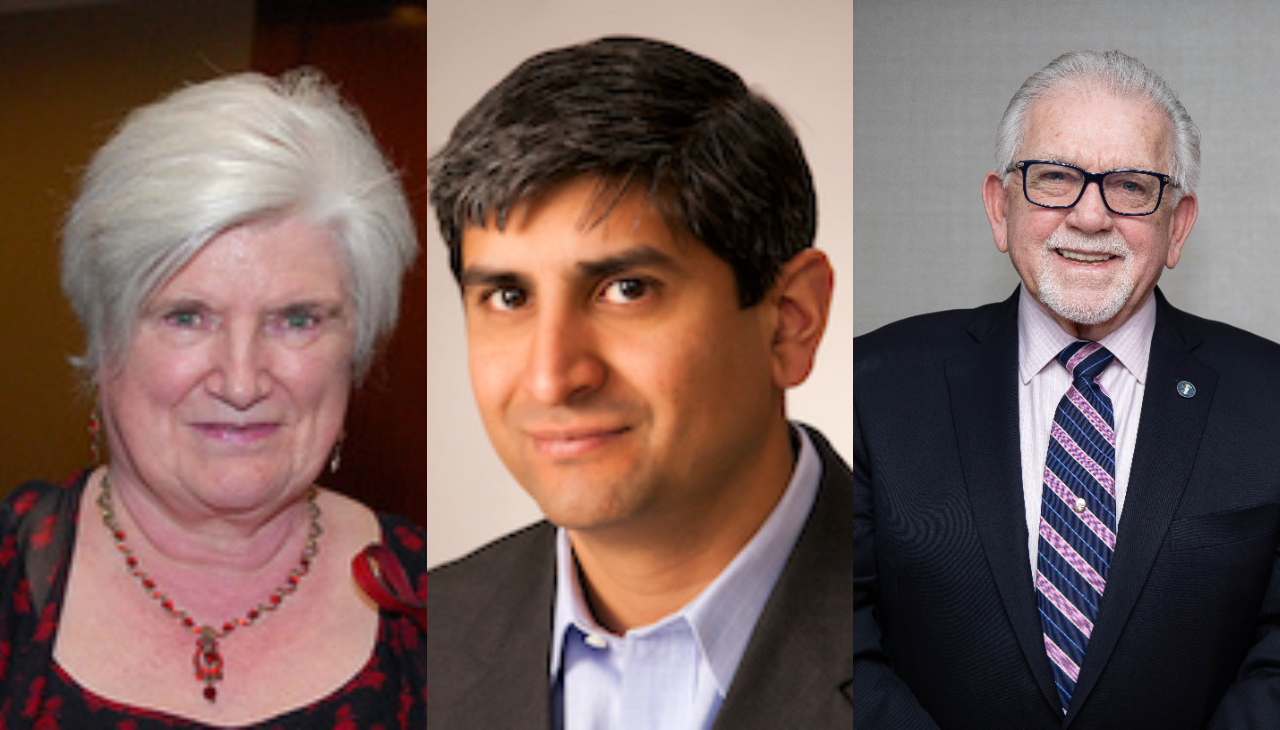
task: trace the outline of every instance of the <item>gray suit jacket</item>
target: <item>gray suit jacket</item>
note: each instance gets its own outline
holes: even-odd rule
[[[431,730],[548,729],[550,722],[550,680],[548,676],[555,582],[554,527],[543,521],[504,538],[459,561],[433,570],[428,576],[428,724]],[[808,431],[822,458],[823,475],[815,505],[755,628],[735,678],[714,726],[719,729],[818,730],[828,728],[844,730],[855,726],[854,654],[862,647],[873,654],[879,651],[875,636],[854,637],[854,530],[851,473],[821,435]]]

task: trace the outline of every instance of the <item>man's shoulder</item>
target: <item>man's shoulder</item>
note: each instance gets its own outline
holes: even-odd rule
[[[554,598],[555,528],[542,521],[488,544],[463,558],[431,570],[427,577],[427,626],[428,724],[432,727],[511,727],[512,713],[527,717],[533,712],[547,711],[547,655],[550,646],[551,612]]]
[[[887,372],[910,372],[921,366],[928,366],[974,347],[981,338],[999,330],[1002,325],[1010,325],[1008,331],[1016,333],[1016,303],[1007,300],[969,309],[955,309],[913,316],[886,325],[853,339],[854,380],[862,373],[878,378]]]
[[[430,604],[447,601],[457,602],[465,599],[467,595],[486,591],[501,581],[503,577],[513,571],[532,569],[537,566],[553,564],[555,528],[545,521],[540,521],[486,544],[464,557],[431,569],[428,574]]]
[[[1164,326],[1169,327],[1174,335],[1184,340],[1192,349],[1194,355],[1207,364],[1218,369],[1257,369],[1268,378],[1274,377],[1280,365],[1280,344],[1227,323],[1198,316],[1169,306],[1166,317],[1157,320],[1157,328]]]
[[[1210,319],[1170,307],[1185,326],[1189,325],[1204,337],[1206,343],[1215,345],[1224,344],[1246,351],[1256,352],[1259,356],[1268,357],[1280,356],[1280,343],[1271,340],[1225,322]]]

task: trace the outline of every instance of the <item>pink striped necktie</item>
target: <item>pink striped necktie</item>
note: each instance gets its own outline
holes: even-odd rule
[[[1044,632],[1044,644],[1051,663],[1064,715],[1069,706],[1105,587],[1116,539],[1115,462],[1115,435],[1111,400],[1096,380],[1115,357],[1097,342],[1074,342],[1056,357],[1072,375],[1072,384],[1055,411],[1044,472],[1036,577],[1037,601]]]

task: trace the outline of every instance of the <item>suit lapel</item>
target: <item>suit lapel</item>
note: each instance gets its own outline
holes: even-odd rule
[[[1153,337],[1136,443],[1126,497],[1118,529],[1117,544],[1096,624],[1081,669],[1067,723],[1071,721],[1099,677],[1126,624],[1151,569],[1190,476],[1216,388],[1217,373],[1190,354],[1200,341],[1182,313],[1170,306],[1157,289],[1157,322]],[[1195,386],[1195,396],[1187,399],[1177,392],[1177,383],[1187,381]]]
[[[1018,369],[1017,291],[998,308],[985,310],[970,324],[969,331],[978,343],[972,352],[948,361],[945,366],[960,460],[976,527],[1001,600],[1034,679],[1048,702],[1055,708],[1060,705],[1051,668],[1044,649],[1042,631],[1031,574],[1022,482],[1019,424]]]
[[[815,504],[753,632],[727,696],[713,728],[791,728],[800,729],[853,726],[853,700],[849,693],[853,675],[853,564],[852,560],[853,520],[852,475],[820,434],[807,430],[822,457],[823,475]]]
[[[502,576],[493,576],[494,590],[468,631],[475,640],[473,652],[455,669],[458,683],[468,687],[455,706],[451,721],[443,724],[450,727],[549,729],[550,724],[549,657],[554,591],[554,528],[543,523],[533,545],[520,559],[507,564]]]

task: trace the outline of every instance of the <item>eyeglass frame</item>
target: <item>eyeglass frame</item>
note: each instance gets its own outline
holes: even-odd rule
[[[1090,183],[1096,183],[1104,206],[1113,214],[1128,217],[1142,217],[1151,215],[1158,211],[1163,199],[1163,191],[1166,186],[1178,187],[1168,175],[1145,170],[1129,169],[1120,169],[1097,173],[1089,172],[1077,166],[1062,162],[1043,160],[1020,160],[1008,168],[1005,172],[1022,171],[1022,186],[1025,200],[1030,203],[1039,207],[1050,209],[1069,209],[1078,204]],[[1076,199],[1070,205],[1058,206],[1046,205],[1032,200],[1027,190],[1027,168],[1033,164],[1047,164],[1070,168],[1079,171],[1084,177],[1084,182]],[[1138,173],[1153,176],[1159,180],[1160,186],[1156,202],[1152,210],[1145,213],[1124,213],[1113,209],[1107,201],[1103,185],[1103,178],[1114,173]]]

